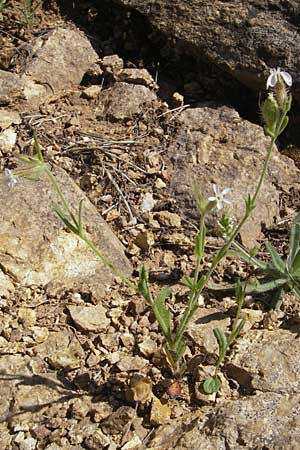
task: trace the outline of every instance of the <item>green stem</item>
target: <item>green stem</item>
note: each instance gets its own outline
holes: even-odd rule
[[[180,323],[175,335],[175,338],[173,342],[173,347],[176,351],[191,318],[197,308],[198,299],[203,289],[209,280],[212,274],[220,262],[227,253],[232,243],[251,214],[252,210],[246,209],[245,214],[238,225],[233,231],[225,245],[218,251],[214,258],[211,266],[204,278],[203,282],[197,291],[192,292]],[[275,142],[279,134],[280,129],[286,114],[282,114],[276,128],[276,132],[270,143],[263,166],[259,181],[252,199],[252,204],[255,205],[256,200],[266,175],[267,169],[272,153]]]
[[[61,201],[66,211],[72,219],[75,224],[78,225],[77,221],[68,204],[57,182],[55,177],[47,167],[45,170],[45,172],[46,174],[50,180],[51,184],[53,185],[54,189]]]

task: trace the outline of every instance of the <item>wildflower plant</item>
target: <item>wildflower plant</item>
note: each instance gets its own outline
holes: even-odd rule
[[[237,224],[233,224],[231,220],[225,216],[221,222],[224,238],[224,245],[214,254],[210,267],[206,273],[200,273],[201,263],[205,252],[206,230],[206,216],[216,209],[220,210],[231,202],[226,198],[230,191],[229,187],[222,190],[218,186],[213,186],[214,195],[206,200],[196,188],[195,196],[200,215],[199,229],[195,237],[194,251],[196,259],[193,277],[184,276],[183,281],[189,289],[186,305],[179,319],[177,327],[173,322],[166,302],[172,293],[169,288],[162,288],[158,295],[154,295],[150,286],[147,270],[142,266],[139,272],[139,279],[137,283],[131,281],[109,261],[90,239],[85,231],[82,219],[82,200],[79,205],[77,215],[72,212],[49,166],[44,160],[36,135],[34,136],[36,155],[32,157],[22,157],[25,166],[11,173],[6,173],[11,188],[17,176],[36,180],[42,173],[46,174],[57,194],[61,204],[54,205],[55,210],[67,228],[85,242],[88,247],[96,254],[100,261],[132,288],[143,297],[153,312],[165,339],[164,349],[165,357],[175,377],[179,377],[185,367],[184,355],[186,350],[185,335],[186,330],[198,307],[200,296],[204,288],[208,286],[212,275],[220,262],[224,258],[235,243],[236,238],[245,223],[254,211],[276,140],[285,128],[288,122],[287,115],[290,109],[292,98],[287,89],[292,83],[291,77],[287,72],[283,72],[279,69],[272,70],[267,83],[267,88],[273,90],[268,95],[262,107],[265,133],[271,138],[256,189],[253,195],[249,194],[245,200],[245,211],[243,216]],[[237,311],[231,333],[228,337],[218,328],[214,330],[219,346],[219,354],[215,376],[204,382],[204,391],[209,392],[217,392],[221,386],[218,372],[229,348],[238,336],[243,326],[243,321],[239,318],[247,286],[238,283],[236,287]],[[270,251],[274,268],[273,273],[279,276],[283,280],[280,287],[292,282],[295,289],[299,273],[300,278],[299,225],[292,232],[292,252],[284,269],[282,263],[272,250]],[[251,263],[256,262],[250,251]],[[285,270],[283,278],[281,270]],[[249,262],[249,253],[246,254]]]

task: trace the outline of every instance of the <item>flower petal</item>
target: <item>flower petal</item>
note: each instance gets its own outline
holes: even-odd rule
[[[281,70],[280,74],[282,78],[287,85],[288,87],[292,86],[292,77],[288,72],[282,71]]]
[[[217,185],[215,184],[213,184],[213,190],[215,194],[215,196],[218,196],[219,194],[219,189]]]
[[[231,190],[231,188],[226,188],[222,190],[221,195],[223,196],[228,194]]]
[[[272,69],[271,73],[268,78],[267,81],[267,90],[270,87],[274,87],[276,85],[277,81],[277,76],[276,71],[274,74],[273,70],[275,69]]]
[[[216,201],[216,197],[212,196],[208,198],[208,201],[211,202],[215,202]]]

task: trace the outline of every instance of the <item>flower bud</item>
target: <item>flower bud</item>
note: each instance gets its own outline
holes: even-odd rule
[[[277,122],[280,112],[280,110],[277,101],[273,95],[272,93],[269,93],[267,98],[263,104],[262,109],[262,114],[265,124],[265,130],[268,134],[272,136],[274,134],[276,127]]]
[[[285,106],[288,99],[288,94],[286,86],[281,77],[278,77],[278,80],[275,86],[274,90],[275,94],[278,104],[282,110],[285,109]]]

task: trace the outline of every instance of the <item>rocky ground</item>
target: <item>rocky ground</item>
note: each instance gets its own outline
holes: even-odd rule
[[[235,298],[227,293],[206,291],[187,331],[187,370],[180,381],[173,378],[160,352],[163,340],[153,316],[145,302],[100,264],[80,240],[67,231],[52,209],[57,199],[46,178],[38,181],[21,180],[13,187],[2,174],[0,182],[1,227],[0,232],[0,450],[107,450],[177,449],[181,450],[298,449],[300,433],[299,412],[300,389],[299,304],[292,295],[286,295],[280,312],[267,311],[265,299],[248,296],[243,313],[247,320],[243,333],[222,367],[222,390],[208,397],[202,392],[202,381],[213,373],[217,348],[212,329],[218,327],[230,332],[235,310]],[[187,289],[181,281],[183,274],[192,274],[194,261],[193,242],[198,222],[197,211],[193,197],[193,186],[197,182],[205,195],[211,195],[213,183],[231,188],[232,212],[237,220],[243,214],[243,197],[255,188],[268,143],[258,119],[251,123],[254,93],[214,65],[208,65],[195,82],[191,55],[183,53],[179,62],[172,45],[165,43],[158,55],[157,44],[166,38],[139,14],[108,1],[57,2],[46,1],[27,13],[19,0],[2,10],[0,26],[1,45],[0,66],[0,171],[20,167],[19,156],[34,154],[33,133],[35,129],[45,157],[74,211],[84,199],[84,224],[89,235],[118,268],[134,278],[142,263],[149,269],[153,292],[166,285],[173,289],[168,305],[176,324],[184,307]],[[240,240],[246,246],[259,245],[260,255],[265,259],[264,242],[267,236],[283,255],[287,253],[289,228],[299,208],[300,173],[290,154],[286,135],[280,153],[276,148],[254,216],[241,233]],[[245,276],[245,267],[239,260],[227,258],[214,276],[214,282],[227,282]],[[212,216],[208,224],[207,252],[200,270],[206,271],[213,253],[222,243],[216,232],[217,216]],[[249,97],[248,115],[244,98]]]

